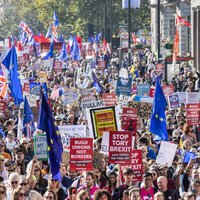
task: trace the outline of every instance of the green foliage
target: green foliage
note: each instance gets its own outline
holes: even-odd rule
[[[34,34],[42,33],[45,34],[48,28],[53,22],[53,11],[55,10],[58,16],[59,20],[59,34],[67,37],[71,34],[77,34],[83,36],[86,40],[88,37],[88,25],[91,24],[95,34],[104,29],[104,11],[105,1],[106,1],[107,17],[106,21],[108,22],[107,26],[111,25],[110,24],[110,0],[44,0],[7,0],[3,7],[4,7],[4,11],[2,19],[0,21],[0,37],[6,38],[11,35],[19,36],[19,29],[18,27],[21,20],[25,22],[33,30]],[[131,9],[131,31],[135,32],[137,30],[146,28],[149,29],[150,25],[150,10],[149,5],[147,0],[141,0],[141,8],[137,9]],[[117,35],[119,30],[119,26],[127,27],[127,9],[122,9],[121,5],[123,0],[112,0],[112,12],[113,30],[113,34]]]

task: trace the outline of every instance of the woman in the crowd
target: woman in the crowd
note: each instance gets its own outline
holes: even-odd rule
[[[90,200],[91,198],[90,193],[87,189],[83,189],[85,190],[82,190],[78,193],[77,200]]]
[[[58,199],[57,196],[55,192],[51,190],[47,190],[44,195],[43,198],[44,196],[44,200],[57,200]]]
[[[186,124],[183,130],[183,134],[181,136],[181,140],[183,141],[188,140],[193,144],[195,144],[197,141],[196,134],[195,136],[194,130],[192,125],[190,125]]]
[[[0,184],[0,200],[6,200],[7,199],[6,196],[6,187],[4,185]]]
[[[101,173],[99,180],[99,187],[101,188],[105,187],[108,180],[108,176],[107,175],[109,171],[109,169],[107,165],[107,159],[104,157],[102,157],[100,162],[100,166],[99,170]]]
[[[10,200],[25,200],[26,199],[25,196],[25,191],[22,187],[18,187],[13,191],[12,195],[12,199]]]
[[[20,178],[18,174],[17,173],[13,173],[11,174],[10,175],[8,181],[8,187],[6,192],[7,194],[7,198],[10,199],[11,199],[12,194],[13,192],[19,185]]]

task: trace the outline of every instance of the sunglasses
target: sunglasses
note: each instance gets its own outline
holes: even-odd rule
[[[47,199],[53,200],[53,197],[46,196],[46,200]]]
[[[41,171],[38,169],[33,170],[36,172]]]
[[[58,180],[51,179],[52,182],[58,182]]]
[[[0,194],[3,195],[5,194],[5,191],[0,191]]]
[[[24,142],[23,144],[28,144],[28,142]]]
[[[20,198],[21,197],[25,196],[25,193],[19,193]]]
[[[12,184],[18,184],[18,181],[14,181],[12,182],[10,183]]]
[[[29,184],[27,183],[22,183],[19,185],[23,186],[27,186]]]

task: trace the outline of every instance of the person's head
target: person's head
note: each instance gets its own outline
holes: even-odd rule
[[[196,198],[195,194],[193,192],[189,191],[190,192],[185,193],[183,197],[184,200],[195,200]]]
[[[104,157],[102,157],[100,161],[100,168],[102,171],[106,170],[107,164],[107,159]]]
[[[85,176],[85,183],[87,188],[89,189],[93,186],[95,179],[94,174],[91,172],[87,172]]]
[[[48,189],[53,189],[51,190],[59,188],[60,186],[59,181],[56,179],[51,176],[53,175],[50,175],[48,181]]]
[[[70,166],[68,166],[68,170],[66,171],[68,171],[68,175],[70,178],[71,179],[75,179],[77,175],[77,171],[73,170],[70,169]]]
[[[152,187],[153,181],[152,183],[153,177],[152,179],[152,174],[148,172],[147,172],[143,174],[143,179],[144,187],[148,189],[148,188]]]
[[[109,191],[102,189],[101,190],[97,190],[95,193],[94,198],[94,200],[111,200],[111,195]]]
[[[127,85],[129,80],[128,75],[128,71],[127,70],[123,68],[123,70],[122,68],[119,72],[119,75],[120,81],[123,86]]]
[[[26,150],[28,147],[28,139],[26,138],[22,138],[20,141],[21,146],[23,146]]]
[[[7,137],[9,141],[13,141],[15,138],[15,132],[12,130],[8,132]]]
[[[159,173],[157,169],[155,168],[150,168],[150,171],[149,171],[152,175],[152,177],[153,181],[157,179],[159,175]]]
[[[160,191],[162,192],[166,192],[168,188],[167,187],[168,182],[167,177],[163,176],[159,176],[157,180],[157,184]]]
[[[0,200],[5,200],[6,198],[6,187],[4,185],[0,184]]]
[[[129,200],[129,190],[127,188],[125,191],[124,189],[122,200]]]
[[[34,149],[34,140],[32,139],[31,138],[28,142],[28,147],[29,145],[30,149]]]
[[[50,190],[47,190],[43,196],[44,198],[44,200],[57,200],[57,195],[54,191]]]
[[[8,181],[12,189],[16,189],[19,185],[20,178],[18,174],[16,173],[11,173],[9,177]]]
[[[132,185],[134,173],[132,168],[125,168],[123,171],[123,176],[125,180],[125,183],[128,185]]]
[[[77,197],[77,188],[76,187],[72,187],[72,186],[68,188],[68,195],[70,198],[71,199],[76,199]]]
[[[25,200],[25,192],[26,192],[23,187],[18,187],[13,191],[12,196],[12,200]]]
[[[167,178],[167,173],[168,169],[167,165],[160,165],[159,167],[158,165],[159,175],[162,176],[166,176]]]
[[[115,172],[111,172],[109,175],[109,184],[113,186],[115,186],[117,182],[117,174]]]
[[[84,189],[80,191],[77,196],[77,200],[90,200],[91,198],[89,190],[85,189]]]
[[[25,176],[21,176],[20,179],[20,186],[25,190],[23,191],[28,192],[30,188],[30,183],[29,179]]]
[[[190,132],[194,131],[193,130],[193,126],[188,124],[185,124],[183,131],[187,136]]]
[[[162,192],[158,192],[154,194],[154,200],[164,200],[164,194]]]
[[[190,140],[186,140],[184,141],[182,147],[183,145],[183,149],[188,150],[191,148],[192,144]]]
[[[3,155],[0,155],[0,170],[3,170],[5,166],[5,159]]]
[[[17,163],[22,163],[23,162],[25,157],[25,153],[23,149],[21,148],[17,148],[15,151],[15,158]]]
[[[144,159],[147,159],[148,150],[146,146],[142,146],[138,149],[141,150],[142,154],[142,158]]]
[[[191,189],[195,192],[193,193],[200,195],[200,180],[198,179],[193,181],[192,181],[191,185]]]
[[[129,192],[129,196],[130,200],[141,200],[140,193],[140,189],[138,188],[132,188]]]
[[[35,164],[34,171],[34,175],[36,178],[38,180],[42,178],[42,172],[39,164],[37,164],[39,163]]]
[[[6,147],[5,143],[2,141],[0,141],[0,153],[4,152],[4,151]]]
[[[148,146],[148,139],[145,137],[141,137],[140,139],[139,137],[138,143],[139,147],[146,146]]]

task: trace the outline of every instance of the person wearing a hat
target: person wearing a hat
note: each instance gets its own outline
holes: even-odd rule
[[[12,131],[9,131],[5,140],[7,149],[8,149],[11,153],[14,148],[15,147],[18,145],[18,142],[15,138],[15,132],[11,130]]]
[[[6,159],[11,160],[11,155],[5,151],[6,147],[6,145],[3,140],[0,140],[0,155],[1,155]]]
[[[147,172],[146,171],[143,175],[142,188],[141,186],[140,194],[143,200],[144,199],[152,199],[154,198],[155,188],[151,186],[153,186],[153,178],[151,173]]]
[[[191,184],[191,188],[189,188],[193,191],[195,196],[196,196],[196,200],[200,200],[200,179],[195,179],[197,180],[193,180]]]

